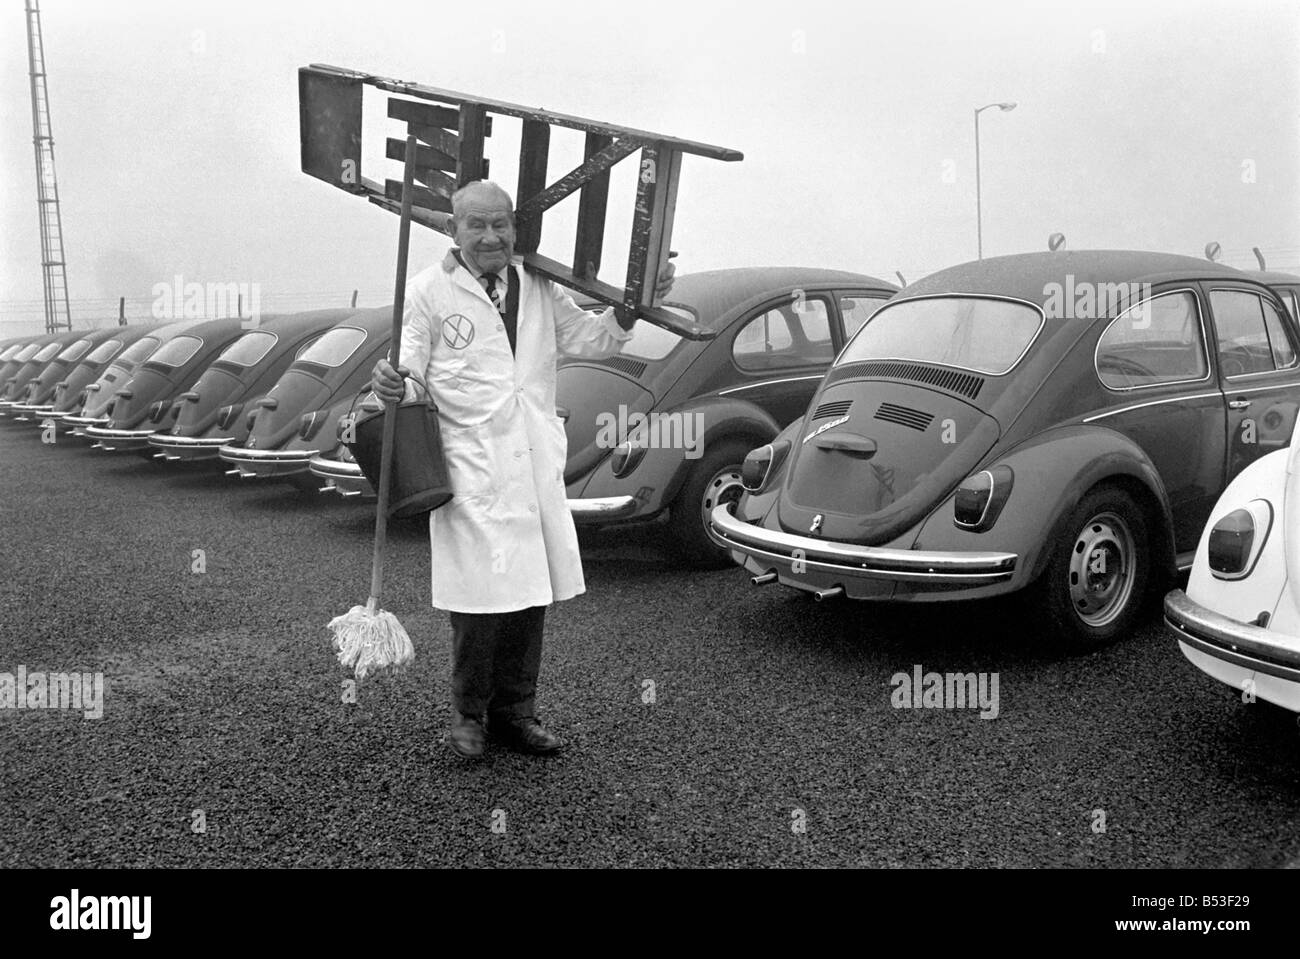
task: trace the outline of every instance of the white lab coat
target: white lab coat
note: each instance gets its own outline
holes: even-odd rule
[[[407,284],[400,361],[425,383],[439,410],[442,441],[453,499],[430,515],[433,607],[467,613],[509,612],[572,598],[585,590],[575,527],[567,506],[563,476],[568,446],[563,424],[556,414],[556,353],[598,357],[613,356],[632,335],[619,327],[611,310],[593,314],[578,307],[569,295],[551,281],[522,269],[518,257],[512,265],[520,277],[516,356],[512,356],[502,318],[478,280],[449,253],[444,261],[420,272]],[[408,383],[407,399],[419,395]]]

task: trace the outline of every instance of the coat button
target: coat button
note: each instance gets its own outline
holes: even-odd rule
[[[504,331],[504,326],[499,324],[496,328],[498,332]]]
[[[536,513],[537,509],[536,505],[530,505],[529,509],[531,513]]]

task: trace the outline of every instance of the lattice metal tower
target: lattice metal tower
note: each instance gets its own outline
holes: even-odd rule
[[[44,286],[45,325],[47,333],[71,329],[71,325],[58,189],[55,171],[54,146],[51,128],[43,46],[38,0],[26,0],[26,10],[38,199]]]

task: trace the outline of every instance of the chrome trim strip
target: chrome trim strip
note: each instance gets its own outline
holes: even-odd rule
[[[324,456],[315,456],[309,460],[309,470],[315,475],[325,478],[346,478],[365,479],[363,472],[358,463],[341,461]]]
[[[1300,382],[1282,382],[1264,386],[1239,389],[1225,389],[1223,393],[1233,395],[1260,392],[1271,390],[1294,389],[1300,389]],[[1263,375],[1261,374],[1246,374],[1248,376]]]
[[[1129,405],[1116,410],[1112,410],[1086,417],[1081,422],[1090,423],[1111,416],[1117,415],[1141,408],[1169,403],[1180,402],[1205,398],[1217,397],[1222,398],[1223,394],[1219,391],[1214,392],[1176,396]]]
[[[1279,644],[1274,631],[1237,621],[1213,611],[1190,599],[1183,590],[1175,589],[1165,596],[1164,617],[1167,626],[1172,629],[1179,640],[1223,661],[1291,681],[1300,682],[1300,650],[1287,648]]]
[[[121,439],[146,439],[154,434],[155,430],[128,430],[96,426],[88,426],[85,431],[85,435],[96,438]]]
[[[792,562],[794,549],[804,553],[798,560],[805,565],[862,579],[883,579],[975,585],[1004,581],[1014,574],[1018,557],[1015,553],[923,551],[861,546],[811,538],[768,529],[740,521],[733,516],[725,504],[713,509],[708,526],[709,536],[722,547],[737,550],[753,556]]]
[[[825,372],[816,374],[767,380],[748,384],[719,391],[718,395],[726,395],[750,389],[790,382],[798,382],[811,379],[820,380],[825,377]]]
[[[637,510],[637,500],[629,495],[599,498],[567,499],[568,508],[574,520],[597,519],[615,519],[632,515]]]

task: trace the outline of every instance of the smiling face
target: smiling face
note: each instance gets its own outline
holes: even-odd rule
[[[453,208],[453,236],[467,262],[481,272],[497,272],[506,267],[514,253],[515,233],[513,207],[510,196],[492,183],[480,182],[469,185],[457,194]]]

